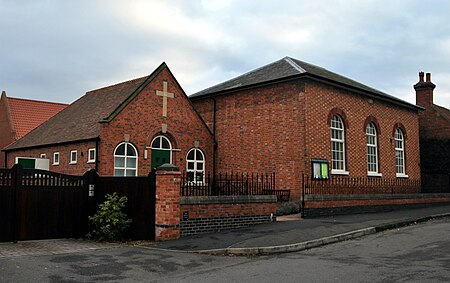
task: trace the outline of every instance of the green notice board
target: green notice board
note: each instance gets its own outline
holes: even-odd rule
[[[328,161],[327,159],[317,158],[313,158],[311,159],[312,167],[312,175],[314,179],[328,179],[329,177],[329,172]]]

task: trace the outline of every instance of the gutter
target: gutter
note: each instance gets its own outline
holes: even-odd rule
[[[209,97],[215,97],[230,94],[239,91],[257,88],[283,82],[290,81],[302,78],[307,78],[312,80],[317,81],[346,90],[348,90],[364,96],[393,104],[409,109],[416,111],[425,110],[422,107],[408,103],[385,93],[386,97],[384,97],[378,93],[365,90],[359,88],[314,75],[309,73],[305,73],[277,79],[239,87],[229,89],[225,89],[217,92],[214,92],[188,98],[191,100],[198,100],[203,99]],[[370,88],[369,86],[366,87]]]
[[[2,149],[2,151],[7,152],[21,150],[25,150],[44,147],[62,145],[76,143],[85,142],[99,139],[99,137],[95,137],[91,138],[88,138],[84,139],[67,141],[54,143],[44,144],[29,146],[22,147],[8,148]]]

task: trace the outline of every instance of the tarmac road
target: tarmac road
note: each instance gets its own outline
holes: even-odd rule
[[[181,282],[335,282],[450,282],[450,218],[444,218],[415,225],[371,235],[357,239],[299,252],[256,257],[214,256],[176,251],[163,251],[153,249],[147,246],[119,247],[82,251],[55,255],[29,255],[0,258],[0,282]]]

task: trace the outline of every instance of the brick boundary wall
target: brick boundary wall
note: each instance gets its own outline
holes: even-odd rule
[[[180,228],[181,236],[187,236],[240,228],[252,225],[270,222],[276,220],[274,215],[276,211],[276,196],[255,195],[253,196],[220,196],[198,197],[182,197],[180,211]]]
[[[404,194],[402,195],[313,195],[305,196],[305,206],[302,211],[303,217],[331,216],[331,215],[364,213],[379,212],[383,212],[401,209],[426,207],[438,205],[446,205],[450,204],[450,194]]]

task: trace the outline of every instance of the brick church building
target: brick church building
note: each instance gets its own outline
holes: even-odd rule
[[[42,153],[51,158],[50,170],[79,175],[91,168],[96,168],[101,175],[146,175],[152,168],[167,162],[172,163],[189,173],[191,180],[201,180],[205,174],[215,172],[251,172],[276,173],[276,189],[290,189],[292,199],[300,199],[303,173],[321,178],[332,176],[420,180],[419,123],[419,107],[322,68],[288,57],[277,61],[187,97],[165,63],[158,67],[151,75],[88,92],[61,112],[6,149],[8,168],[14,164],[16,157],[39,157]]]
[[[406,178],[413,180],[420,180],[419,133],[418,107],[389,95],[327,70],[286,56],[282,59],[192,95],[190,99],[215,136],[217,147],[216,162],[218,171],[251,171],[276,172],[277,180],[277,188],[290,189],[292,198],[300,198],[302,173],[325,179],[329,175],[365,178],[384,178],[391,179]],[[321,162],[328,164],[329,170],[323,170]]]
[[[154,168],[166,163],[176,164],[182,170],[201,174],[205,171],[211,171],[213,143],[213,136],[193,106],[165,63],[162,63],[151,75],[88,92],[65,109],[12,145],[6,148],[8,168],[14,165],[16,157],[38,157],[44,154],[50,158],[50,171],[79,175],[90,169],[96,169],[100,175],[131,176],[146,175]]]

